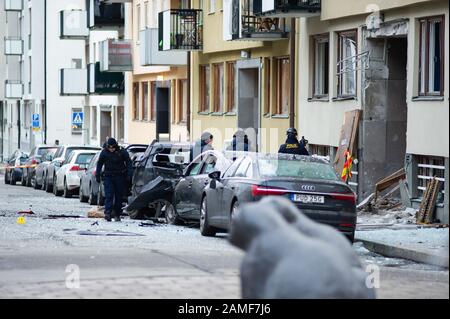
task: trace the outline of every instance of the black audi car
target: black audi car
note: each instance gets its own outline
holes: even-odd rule
[[[356,223],[356,195],[349,186],[341,181],[329,163],[322,159],[309,156],[303,156],[284,154],[265,154],[247,153],[249,154],[239,158],[224,172],[216,171],[209,174],[211,181],[202,194],[201,208],[200,229],[202,236],[213,236],[218,232],[229,230],[231,220],[234,214],[238,213],[238,206],[248,202],[257,201],[265,196],[283,196],[289,199],[310,218],[318,222],[330,225],[342,232],[349,240],[353,242]]]

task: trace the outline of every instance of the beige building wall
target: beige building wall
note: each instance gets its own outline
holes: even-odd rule
[[[178,122],[178,106],[180,102],[178,98],[178,85],[177,80],[185,80],[187,77],[187,66],[174,67],[166,66],[141,66],[140,61],[140,54],[139,31],[148,28],[158,28],[158,13],[171,8],[178,8],[180,1],[174,0],[157,0],[153,1],[143,0],[134,0],[127,18],[131,21],[127,36],[132,39],[133,45],[133,72],[126,75],[127,91],[126,101],[128,114],[127,133],[128,143],[150,143],[157,138],[156,133],[156,122],[153,120],[144,120],[140,105],[142,98],[142,83],[159,82],[170,82],[170,88],[171,103],[170,112],[170,139],[174,141],[185,141],[189,140],[186,123]],[[133,84],[135,83],[139,84],[139,110],[137,119],[134,118],[134,105]],[[149,115],[151,111],[150,96],[149,97],[148,109]]]
[[[407,97],[408,118],[407,123],[407,153],[449,157],[449,109],[448,105],[449,93],[449,74],[448,70],[449,60],[449,7],[447,1],[370,1],[378,3],[381,8],[390,8],[395,3],[403,6],[414,2],[419,4],[383,11],[386,22],[406,18],[409,22],[408,40]],[[299,62],[298,71],[300,75],[298,88],[299,92],[299,124],[300,132],[306,136],[311,144],[338,146],[340,130],[343,120],[345,111],[361,108],[361,70],[357,74],[357,96],[356,100],[333,101],[337,83],[336,70],[337,54],[336,31],[358,28],[358,52],[361,53],[362,34],[361,30],[366,21],[368,14],[364,13],[356,16],[350,16],[361,11],[367,1],[350,2],[324,0],[322,6],[322,22],[320,17],[300,20],[299,55]],[[444,84],[444,96],[433,100],[417,99],[419,76],[419,41],[418,18],[436,15],[445,15]],[[330,101],[307,101],[311,96],[312,70],[311,59],[310,36],[326,32],[330,32],[330,63],[329,82],[330,92],[334,92],[330,97]]]
[[[261,78],[260,87],[261,91],[260,102],[260,152],[277,152],[280,144],[284,143],[286,130],[289,126],[289,115],[278,117],[263,113],[263,105],[266,104],[264,90],[267,81],[263,75],[266,67],[265,58],[272,58],[272,77],[274,67],[273,58],[278,57],[284,57],[289,56],[289,39],[274,41],[245,41],[241,40],[227,41],[223,40],[223,20],[222,1],[218,0],[216,4],[216,9],[213,13],[209,7],[210,1],[203,1],[203,51],[192,53],[192,70],[191,97],[192,117],[191,140],[197,140],[203,131],[210,131],[214,136],[214,148],[220,150],[224,148],[226,142],[231,140],[238,127],[238,118],[236,112],[220,114],[212,114],[212,106],[215,98],[212,92],[213,72],[210,72],[210,109],[206,112],[200,112],[200,82],[199,75],[200,65],[209,65],[211,69],[214,64],[221,63],[226,67],[226,62],[245,60],[241,56],[242,50],[250,53],[250,59],[259,59],[261,63]],[[270,109],[273,110],[275,102],[272,95],[272,101],[270,101]],[[196,0],[193,4],[195,8],[200,8],[200,2]],[[227,71],[224,75],[224,84],[228,83]],[[227,105],[227,95],[224,93],[224,104]],[[272,84],[271,88],[274,93],[276,88]]]

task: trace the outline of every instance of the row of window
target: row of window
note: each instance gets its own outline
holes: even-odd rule
[[[133,83],[133,120],[138,121],[156,121],[157,111],[157,82],[153,81],[149,82],[137,82]],[[187,119],[188,94],[187,79],[180,79],[178,80],[172,80],[171,85],[172,87],[170,101],[170,113],[172,116],[172,123],[186,123]]]
[[[201,65],[199,71],[199,107],[198,111],[204,113],[215,113],[219,114],[226,113],[234,113],[236,110],[236,91],[237,85],[236,81],[237,77],[236,64],[235,60],[230,62],[211,64],[213,65]],[[263,99],[263,111],[264,115],[289,115],[290,81],[290,61],[289,57],[273,57],[271,58],[264,58],[263,71],[263,84],[264,88]],[[212,108],[210,104],[211,97],[212,93]]]
[[[420,25],[419,64],[419,90],[418,94],[424,96],[435,95],[442,96],[444,85],[444,19],[442,15],[438,17],[423,18],[419,20]],[[358,51],[357,30],[351,30],[349,31],[337,32],[338,42],[337,67],[337,91],[338,97],[347,97],[356,96],[356,90],[358,62]],[[329,82],[330,54],[330,39],[329,34],[312,35],[313,51],[313,87],[312,92],[313,98],[321,98],[328,97],[330,93]]]

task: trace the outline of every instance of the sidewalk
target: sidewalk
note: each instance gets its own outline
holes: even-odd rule
[[[382,255],[388,257],[408,259],[417,262],[435,265],[440,267],[449,268],[449,228],[443,228],[439,229],[410,227],[409,229],[391,229],[357,230],[355,236],[355,241],[361,241],[368,250]]]

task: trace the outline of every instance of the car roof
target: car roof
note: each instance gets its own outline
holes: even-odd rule
[[[95,154],[100,151],[92,150],[74,150],[73,153],[74,154],[76,155],[85,153],[86,154]]]
[[[272,159],[293,160],[307,162],[324,164],[328,164],[330,163],[323,158],[314,156],[302,155],[289,154],[279,153],[267,153],[245,152],[234,152],[237,154],[242,156],[246,156],[250,157],[254,160],[259,159]]]
[[[84,148],[82,147],[89,148],[94,148],[101,149],[101,147],[92,145],[82,145],[72,144],[69,144],[65,145],[60,145],[60,147],[69,148],[77,147]]]

